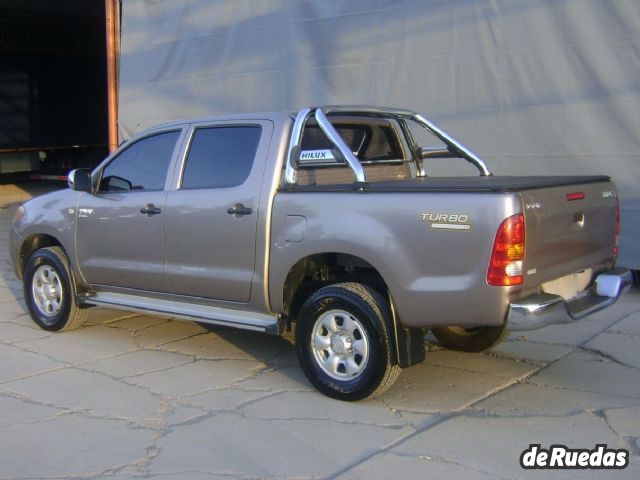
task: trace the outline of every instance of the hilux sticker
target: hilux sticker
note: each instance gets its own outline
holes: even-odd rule
[[[328,165],[335,164],[338,162],[333,153],[331,149],[323,149],[319,150],[304,150],[300,152],[299,161],[300,165],[322,165],[326,164]]]
[[[471,226],[468,215],[464,214],[427,213],[422,213],[420,216],[421,221],[429,224],[430,228],[438,230],[448,230],[467,231],[471,229]]]

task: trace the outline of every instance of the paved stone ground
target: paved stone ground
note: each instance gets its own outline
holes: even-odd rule
[[[30,194],[15,187],[0,186],[0,479],[109,478],[116,480],[143,478],[184,479],[333,478],[356,479],[441,478],[463,479],[574,478],[640,479],[640,293],[634,290],[615,306],[573,326],[556,326],[511,339],[488,354],[456,354],[430,343],[427,363],[405,370],[394,389],[380,399],[352,404],[327,399],[312,389],[297,366],[291,338],[278,338],[152,317],[93,309],[87,328],[55,335],[38,329],[25,312],[21,286],[7,263],[7,236],[15,203]],[[523,471],[519,465],[520,454],[530,443],[565,444],[574,448],[593,448],[597,442],[632,451],[631,465],[623,471]]]

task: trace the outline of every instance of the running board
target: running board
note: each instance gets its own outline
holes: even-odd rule
[[[277,316],[224,308],[201,305],[112,292],[99,292],[88,295],[78,295],[78,302],[83,305],[91,305],[102,306],[110,308],[171,317],[210,324],[275,334],[280,334],[284,329],[284,322]]]

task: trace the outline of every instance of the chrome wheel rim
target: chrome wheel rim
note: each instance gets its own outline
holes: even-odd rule
[[[56,271],[51,267],[47,265],[41,265],[35,272],[32,279],[32,296],[35,305],[39,312],[47,317],[53,317],[59,313],[62,307],[63,301],[63,289],[60,277]]]
[[[331,310],[322,314],[316,321],[312,329],[311,348],[315,360],[320,369],[332,378],[338,380],[351,380],[360,376],[365,369],[369,359],[369,339],[363,324],[352,314],[343,310]]]

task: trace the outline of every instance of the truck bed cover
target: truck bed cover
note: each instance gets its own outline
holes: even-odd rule
[[[508,176],[447,177],[432,177],[418,178],[404,181],[368,182],[364,185],[364,191],[377,192],[472,192],[476,193],[491,192],[513,192],[553,187],[576,185],[611,181],[609,176],[600,175],[598,176],[526,176],[522,177]],[[285,190],[294,191],[348,191],[354,188],[354,184],[345,184],[341,185],[290,185]]]

